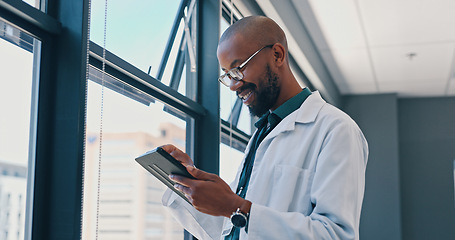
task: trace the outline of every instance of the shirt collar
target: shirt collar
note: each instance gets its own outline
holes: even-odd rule
[[[280,121],[299,108],[309,95],[311,95],[311,91],[307,88],[304,88],[301,92],[284,103],[272,112],[268,112],[261,117],[255,124],[256,127],[259,128],[265,125],[268,121],[272,127],[276,126]]]
[[[266,124],[268,119],[269,114],[270,116],[270,111],[265,114],[254,124],[256,128],[260,128]]]

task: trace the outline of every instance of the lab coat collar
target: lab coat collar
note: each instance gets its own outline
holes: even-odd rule
[[[322,108],[326,103],[322,98],[318,91],[314,91],[304,102],[297,110],[290,114],[285,118],[268,134],[264,140],[265,141],[274,137],[283,132],[290,131],[294,130],[296,123],[301,123],[306,124],[311,123],[315,121],[318,114]]]

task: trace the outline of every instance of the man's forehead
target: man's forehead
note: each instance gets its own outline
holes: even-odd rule
[[[253,45],[251,41],[246,41],[244,37],[237,35],[225,40],[219,44],[217,51],[217,56],[221,66],[224,69],[230,69],[234,67],[239,64],[239,61],[243,61],[245,57],[250,51],[249,49],[252,48]]]
[[[218,51],[231,51],[243,46],[245,43],[244,37],[238,34],[237,34],[233,36],[220,42],[218,47]]]

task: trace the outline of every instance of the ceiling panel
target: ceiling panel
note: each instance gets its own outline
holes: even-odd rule
[[[435,96],[455,95],[455,77],[448,83],[451,74],[455,69],[455,30],[455,0],[255,0],[259,3],[272,1],[279,6],[288,5],[287,11],[279,12],[277,7],[277,14],[289,16],[291,9],[295,9],[299,16],[295,16],[295,24],[301,21],[306,25],[301,27],[297,24],[290,26],[288,30],[293,34],[308,31],[319,53],[341,94],[396,93],[402,97]],[[273,5],[258,4],[263,8],[267,8]],[[302,44],[297,42],[298,47]]]
[[[340,91],[344,94],[349,94],[356,93],[356,91],[360,91],[363,93],[369,92],[369,93],[377,91],[368,54],[366,49],[356,49],[354,50],[333,50],[331,51],[327,50],[319,52],[321,55],[337,85],[340,87]],[[348,87],[344,85],[355,85],[357,86]]]
[[[452,60],[454,53],[454,43],[446,43],[443,44],[406,45],[389,47],[372,48],[371,53],[378,83],[391,82],[407,82],[425,79],[432,79],[432,82],[440,81],[446,84],[450,74]],[[414,53],[414,57],[409,56]]]
[[[455,0],[363,0],[358,1],[368,41],[370,46],[387,45],[434,42],[449,41],[455,41],[455,31],[449,30],[455,27]]]
[[[380,83],[379,87],[382,93],[398,93],[398,97],[429,97],[440,96],[444,95],[445,90],[446,86],[446,83],[440,82],[433,82],[430,80],[426,81],[402,82],[394,82]]]
[[[323,36],[318,36],[312,33],[312,36],[315,36],[314,40],[319,50],[345,48],[353,48],[364,47],[366,46],[354,0],[327,0],[323,1],[319,0],[309,0],[309,2],[319,26]],[[295,0],[293,0],[294,5],[299,14],[304,22],[307,23],[311,22],[310,16],[305,13],[304,5]],[[325,41],[320,40],[325,38]]]
[[[352,82],[348,84],[340,84],[336,83],[339,88],[341,94],[346,95],[366,94],[377,94],[378,92],[376,88],[373,84],[362,82]]]

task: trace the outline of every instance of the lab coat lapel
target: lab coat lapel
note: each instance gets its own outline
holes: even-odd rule
[[[297,110],[290,114],[285,118],[266,136],[262,142],[259,147],[260,147],[270,141],[274,138],[280,134],[285,132],[294,130],[296,123],[310,123],[314,122],[319,112],[323,106],[323,105],[327,103],[323,100],[318,91],[313,92]]]

